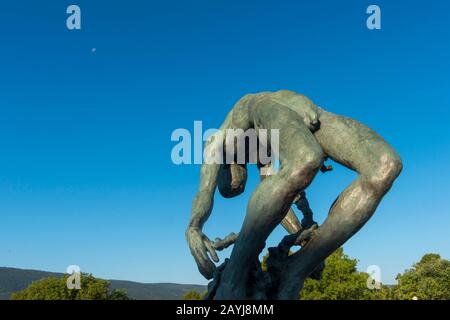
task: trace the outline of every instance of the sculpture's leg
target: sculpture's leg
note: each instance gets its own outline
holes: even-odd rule
[[[291,205],[295,196],[309,185],[323,163],[324,153],[314,137],[298,115],[289,109],[280,105],[269,102],[261,106],[258,106],[254,113],[255,122],[259,128],[279,130],[279,155],[281,167],[278,173],[263,180],[253,194],[249,202],[245,219],[229,261],[221,277],[221,282],[216,295],[216,299],[249,299],[247,288],[252,285],[248,280],[259,254],[265,246],[265,241],[274,228],[280,223]]]
[[[282,221],[281,224],[284,228],[289,234],[294,234],[298,232],[302,229],[302,225],[296,215],[292,208],[289,208],[289,209]],[[261,181],[270,176],[276,173],[276,172],[272,170],[272,166],[273,165],[269,164],[265,166],[261,166],[260,171],[260,179]]]
[[[357,232],[370,218],[380,202],[402,170],[402,162],[397,154],[380,136],[370,129],[354,120],[324,112],[320,115],[321,129],[314,134],[325,152],[330,158],[345,166],[358,172],[359,176],[349,187],[342,192],[330,210],[328,217],[305,247],[292,256],[288,265],[289,276],[284,277],[280,286],[281,292],[279,298],[284,299],[290,299],[298,297],[302,284],[298,279],[305,279],[315,266],[319,263]]]

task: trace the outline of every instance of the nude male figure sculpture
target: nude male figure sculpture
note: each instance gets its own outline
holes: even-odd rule
[[[315,230],[310,240],[296,255],[293,260],[303,262],[303,267],[292,274],[304,279],[317,265],[358,231],[372,216],[380,202],[402,170],[402,161],[393,148],[373,130],[354,120],[328,112],[317,106],[309,98],[291,91],[283,90],[275,92],[267,92],[246,95],[238,101],[226,118],[220,129],[269,129],[279,129],[279,154],[280,168],[278,172],[263,179],[251,196],[243,224],[235,243],[230,259],[221,275],[221,284],[216,293],[217,299],[243,299],[247,297],[246,288],[250,275],[250,268],[264,247],[266,239],[276,226],[282,222],[296,197],[308,187],[323,164],[325,158],[329,157],[338,163],[358,173],[358,177],[342,192],[332,206],[327,218],[319,228]],[[203,164],[201,169],[200,188],[193,202],[191,218],[186,234],[187,240],[200,272],[208,279],[212,278],[215,268],[213,261],[219,262],[212,242],[203,234],[202,227],[212,212],[214,193],[220,181],[221,164]],[[292,280],[292,277],[279,285],[284,288],[282,294],[276,298],[285,299],[296,298],[303,284]],[[216,140],[211,143],[222,144],[225,142]],[[235,166],[233,170],[238,170],[243,166]]]

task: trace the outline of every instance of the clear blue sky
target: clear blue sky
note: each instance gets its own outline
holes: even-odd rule
[[[174,166],[171,161],[171,131],[177,128],[192,129],[194,120],[202,120],[205,128],[217,128],[232,105],[245,93],[286,88],[306,94],[325,109],[355,118],[375,129],[398,150],[404,161],[404,172],[366,227],[345,245],[345,252],[360,260],[361,271],[373,264],[380,266],[384,283],[393,283],[395,276],[428,252],[436,252],[450,259],[449,218],[450,106],[450,3],[446,1],[182,1],[75,1],[82,9],[82,31],[68,31],[65,26],[67,1],[6,1],[0,7],[0,265],[63,272],[72,264],[101,277],[153,282],[205,283],[197,270],[184,239],[184,231],[190,215],[191,201],[198,186],[199,166]],[[206,234],[213,238],[238,231],[245,213],[246,202],[257,182],[256,172],[253,168],[246,194],[233,200],[217,199],[212,217],[205,227]],[[349,170],[337,168],[331,173],[318,176],[308,192],[311,204],[319,220],[323,220],[332,201],[355,176]],[[379,4],[382,10],[382,31],[369,31],[365,25],[367,5]],[[269,245],[274,245],[285,233],[278,228],[270,238]]]

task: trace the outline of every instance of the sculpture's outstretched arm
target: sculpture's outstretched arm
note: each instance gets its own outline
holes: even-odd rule
[[[189,224],[189,228],[196,228],[201,230],[204,224],[209,217],[212,211],[213,205],[213,200],[215,191],[217,184],[218,173],[220,168],[220,164],[203,164],[201,168],[200,188],[197,194],[194,199],[191,214],[191,218]]]
[[[202,233],[202,228],[212,212],[214,196],[218,181],[218,177],[221,164],[213,163],[208,164],[206,163],[201,166],[200,187],[198,192],[194,199],[191,214],[189,225],[186,231],[186,237],[189,247],[201,273],[206,279],[211,279],[216,266],[211,260],[218,262],[219,260],[212,243],[207,236]],[[231,127],[232,112],[230,112],[220,129],[218,134],[211,137],[205,145],[205,157],[212,157],[212,153],[222,150],[224,142],[225,135],[220,133]],[[211,258],[208,257],[208,252]]]

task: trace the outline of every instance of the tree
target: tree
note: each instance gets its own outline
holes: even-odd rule
[[[188,292],[183,296],[183,300],[203,300],[204,296],[204,293],[203,295],[200,293],[194,290],[192,290]]]
[[[14,300],[127,300],[129,299],[124,291],[116,289],[110,292],[108,280],[97,279],[90,274],[81,273],[81,289],[68,289],[67,282],[68,275],[61,277],[48,277],[31,283],[26,289],[12,294],[11,299]]]
[[[109,295],[109,298],[106,300],[132,300],[129,296],[128,298],[127,291],[124,289],[113,289]]]
[[[385,286],[378,290],[377,289],[371,290],[367,287],[367,280],[369,276],[368,273],[358,272],[356,268],[358,260],[349,258],[344,252],[342,248],[339,248],[331,255],[326,259],[325,266],[320,280],[309,278],[305,281],[304,286],[299,296],[301,300],[380,300],[389,298],[389,289]],[[268,270],[266,264],[268,259],[268,255],[263,257],[262,266],[262,271]]]
[[[450,261],[443,259],[437,254],[425,254],[418,263],[414,264],[412,268],[397,276],[398,285],[393,288],[393,295],[394,299],[409,300],[416,298],[423,300],[450,300]]]
[[[367,285],[367,281],[370,276],[366,273],[357,271],[357,260],[349,257],[345,254],[342,248],[339,248],[331,255],[326,259],[325,266],[320,280],[308,278],[305,282],[304,287],[300,294],[300,299],[305,300],[361,300],[388,299],[389,295],[389,289],[383,285],[380,290],[374,289],[369,289]]]

